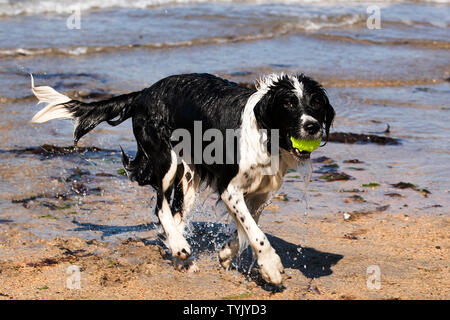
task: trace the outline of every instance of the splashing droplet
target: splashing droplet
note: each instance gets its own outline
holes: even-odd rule
[[[308,187],[311,180],[312,172],[313,170],[312,163],[309,158],[307,161],[297,168],[297,171],[301,177],[303,181],[304,186],[303,187],[303,195],[301,200],[301,204],[304,204],[303,215],[302,221],[303,219],[304,230],[302,230],[302,240],[301,245],[302,247],[306,246],[307,223],[307,217],[309,208],[308,197]]]

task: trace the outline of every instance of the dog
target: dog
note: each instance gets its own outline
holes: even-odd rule
[[[216,191],[236,224],[237,230],[219,252],[219,261],[224,268],[230,268],[233,258],[250,244],[256,256],[261,276],[269,283],[279,286],[282,282],[283,267],[279,257],[258,225],[261,207],[282,184],[283,177],[289,169],[295,169],[309,161],[310,152],[295,149],[290,139],[327,139],[335,114],[324,88],[316,81],[305,75],[271,74],[257,81],[254,88],[248,88],[210,74],[184,74],[165,77],[144,90],[121,95],[102,101],[86,103],[72,99],[47,86],[35,87],[32,77],[32,91],[39,101],[47,104],[30,121],[40,123],[55,119],[74,119],[74,143],[105,120],[110,126],[116,126],[132,117],[133,132],[137,142],[137,151],[133,161],[122,151],[122,161],[129,178],[142,186],[151,185],[157,193],[155,212],[164,231],[167,246],[175,260],[188,261],[191,255],[191,248],[183,235],[186,217],[193,205],[200,185],[206,185]],[[228,160],[214,162],[197,159],[208,147],[204,141],[190,150],[176,153],[173,134],[177,129],[190,134],[191,143],[198,143],[195,132],[195,123],[226,138],[222,148],[216,149]],[[274,154],[278,155],[278,165],[270,172],[269,164]],[[240,133],[230,138],[225,134],[230,130],[236,130]]]

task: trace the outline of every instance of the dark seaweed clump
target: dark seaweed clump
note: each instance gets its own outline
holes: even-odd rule
[[[328,141],[332,142],[341,143],[353,144],[358,143],[373,143],[383,145],[401,145],[399,139],[371,134],[358,134],[354,133],[334,132],[329,135]]]
[[[64,146],[58,146],[45,144],[38,147],[33,147],[22,149],[23,153],[42,155],[44,156],[59,155],[80,154],[88,152],[101,152],[108,151],[97,147],[86,147],[68,146],[62,147]]]

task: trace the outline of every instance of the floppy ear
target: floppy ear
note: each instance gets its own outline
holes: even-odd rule
[[[270,114],[271,112],[271,107],[270,100],[267,94],[261,98],[261,99],[255,106],[254,108],[254,112],[258,125],[261,129],[271,129],[272,127],[272,118]]]
[[[328,140],[329,132],[331,126],[333,122],[335,116],[335,112],[332,106],[328,103],[326,107],[324,120],[325,126],[326,140]]]

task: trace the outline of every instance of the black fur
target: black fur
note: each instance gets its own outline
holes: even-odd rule
[[[74,100],[70,101],[65,105],[70,112],[76,117],[78,122],[76,123],[74,133],[74,143],[77,144],[78,140],[102,122],[106,121],[112,126],[116,126],[129,118],[133,115],[132,113],[139,105],[142,92],[135,92],[133,93],[125,94],[103,101],[88,103],[84,103]],[[111,120],[117,117],[120,117],[116,120]]]
[[[244,87],[209,74],[185,74],[164,78],[144,90],[123,95],[99,102],[87,103],[72,100],[64,105],[76,119],[74,135],[74,143],[104,120],[113,127],[132,117],[133,132],[137,142],[137,152],[135,158],[131,161],[122,149],[122,161],[130,179],[141,185],[151,185],[157,192],[156,214],[162,207],[166,199],[169,204],[173,193],[174,198],[171,206],[172,214],[178,213],[183,215],[183,196],[182,179],[192,179],[191,172],[184,172],[184,165],[178,164],[174,181],[164,188],[163,181],[171,166],[171,152],[178,141],[171,141],[173,131],[177,129],[185,129],[190,132],[191,146],[195,146],[194,121],[201,122],[202,130],[215,129],[220,131],[224,139],[223,150],[224,160],[231,159],[231,164],[202,162],[195,164],[193,174],[206,184],[225,196],[224,201],[231,201],[233,195],[226,196],[224,192],[231,181],[239,172],[238,145],[236,136],[227,141],[226,129],[241,129],[244,110],[249,99],[258,90]],[[300,152],[293,148],[290,137],[301,139],[316,139],[322,134],[326,141],[335,115],[323,87],[313,79],[302,74],[297,76],[278,76],[267,83],[253,110],[258,129],[268,129],[269,139],[266,150],[270,151],[273,137],[269,134],[271,129],[278,129],[280,134],[279,147],[289,152],[294,158],[303,159],[310,156],[308,152]],[[250,196],[247,191],[260,173],[261,163],[250,163],[250,169],[242,175],[242,197]],[[185,249],[179,249],[173,256],[188,255]],[[228,204],[235,209],[234,215],[243,211],[237,211],[239,195],[234,205]],[[196,158],[196,147],[191,147],[191,160]],[[202,142],[201,153],[210,142]],[[243,223],[248,221],[242,215],[239,220]],[[233,151],[226,148],[233,143]]]
[[[161,191],[161,182],[170,164],[170,151],[174,143],[170,138],[173,130],[183,128],[192,133],[194,121],[201,121],[203,131],[212,128],[219,129],[225,138],[225,129],[238,129],[241,125],[241,116],[248,99],[256,90],[240,86],[234,83],[209,74],[187,74],[167,77],[157,82],[150,87],[141,91],[122,95],[103,101],[88,103],[83,103],[73,100],[66,104],[69,110],[79,119],[74,132],[74,143],[104,120],[113,127],[132,117],[133,129],[137,142],[137,155],[131,162],[123,152],[123,163],[130,179],[141,185],[152,185],[157,191]],[[288,150],[292,148],[289,136],[298,136],[301,124],[298,116],[305,113],[317,119],[323,126],[327,138],[335,113],[329,102],[324,89],[318,82],[302,74],[297,77],[304,90],[304,94],[300,103],[293,91],[294,86],[286,75],[273,84],[268,92],[255,107],[254,112],[259,126],[263,129],[280,129],[280,147]],[[224,190],[229,182],[239,170],[235,153],[234,164],[199,164],[195,166],[196,173],[208,184],[214,183],[220,194]],[[175,190],[175,201],[179,201],[175,207],[180,208],[179,191]],[[192,148],[192,160],[194,157],[194,148]],[[225,158],[228,150],[224,149]],[[232,142],[227,140],[224,145]]]

